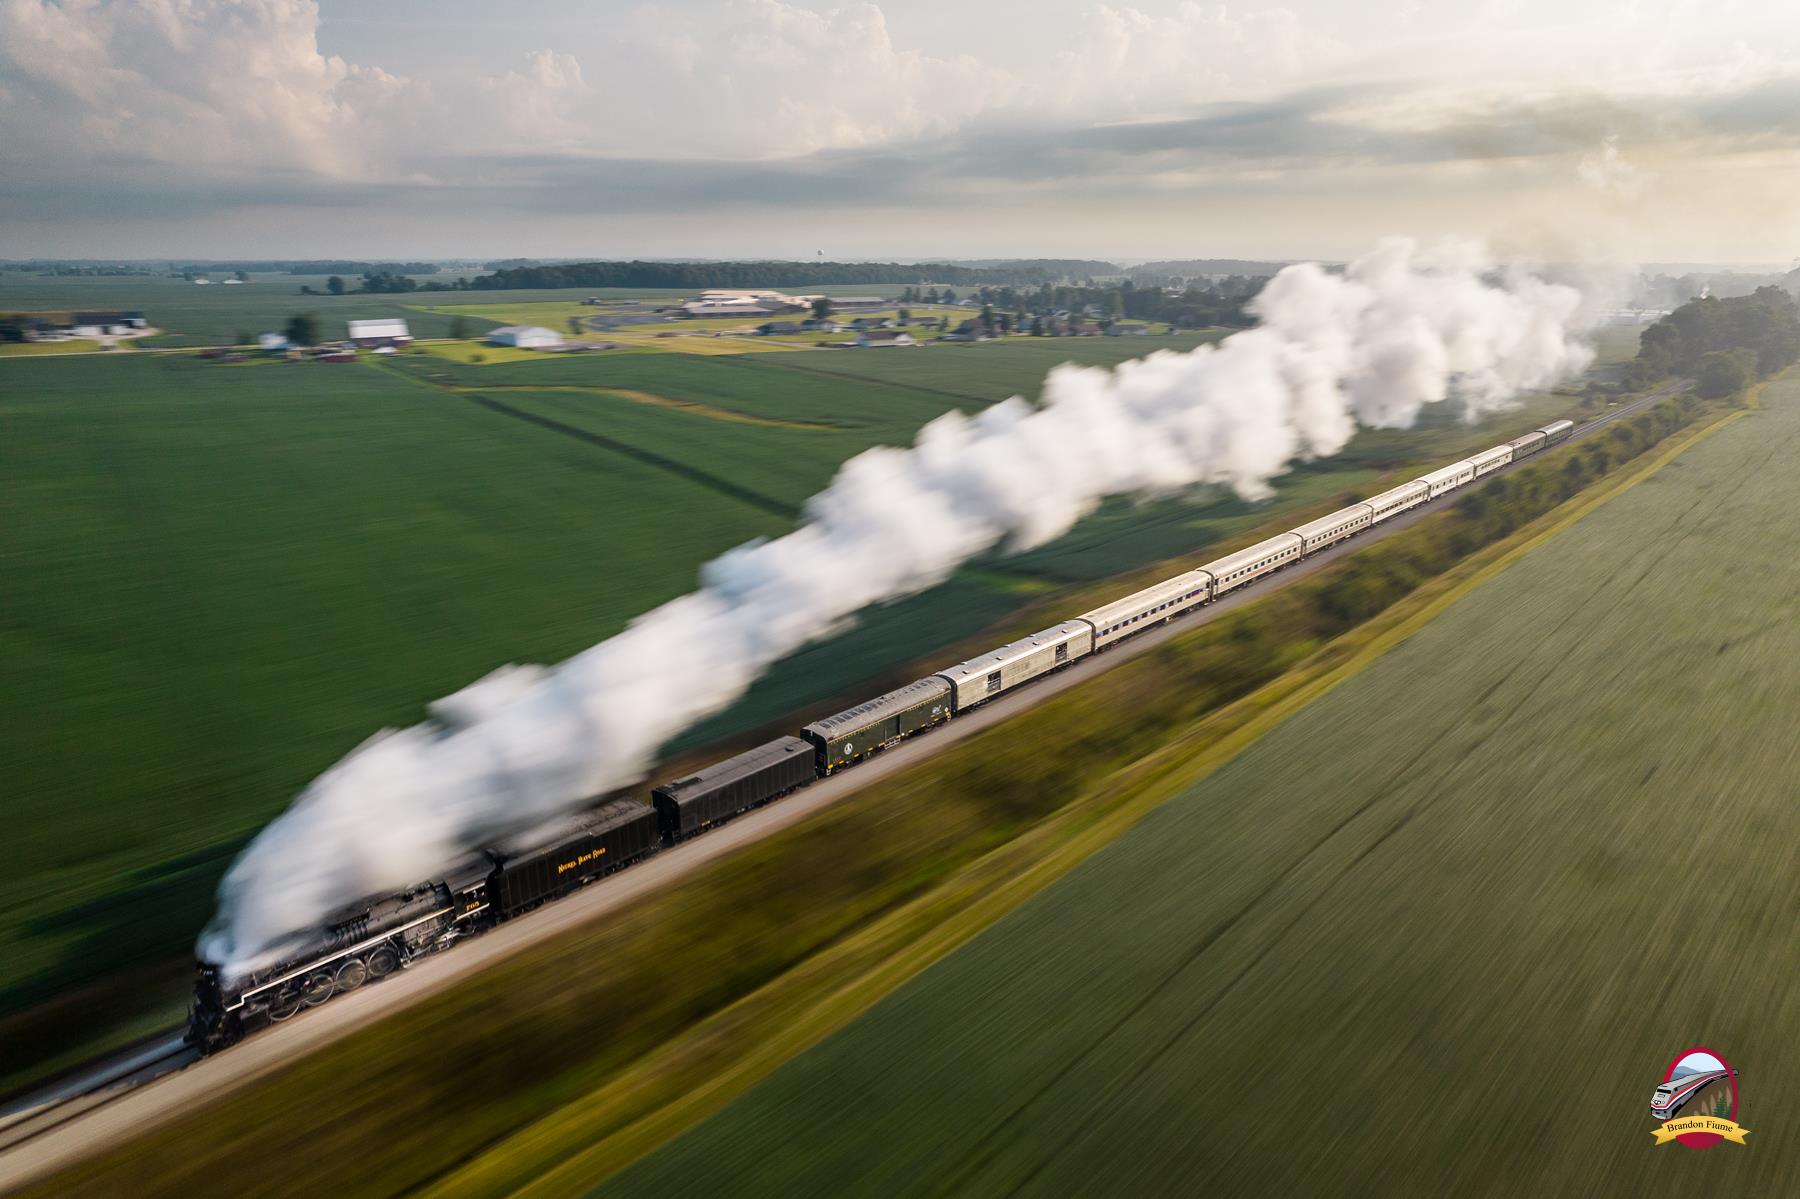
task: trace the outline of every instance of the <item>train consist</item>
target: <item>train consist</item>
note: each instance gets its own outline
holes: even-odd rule
[[[897,743],[1132,636],[1218,599],[1241,586],[1569,438],[1574,423],[1564,419],[1032,635],[952,666],[690,775],[655,787],[649,804],[613,795],[566,819],[485,849],[405,892],[371,898],[339,913],[323,928],[296,933],[281,961],[248,974],[227,977],[217,964],[200,961],[186,1039],[203,1052],[215,1052],[251,1033],[376,980],[467,936],[504,922],[657,851],[857,763]]]

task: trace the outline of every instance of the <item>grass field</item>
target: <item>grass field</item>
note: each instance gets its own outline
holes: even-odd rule
[[[1351,681],[1320,699],[1015,914],[685,1138],[616,1178],[604,1195],[786,1194],[1551,1194],[1791,1194],[1800,1184],[1800,1153],[1781,1133],[1780,1097],[1800,1089],[1792,914],[1800,904],[1791,714],[1800,703],[1797,561],[1800,479],[1779,465],[1800,450],[1800,383],[1770,386],[1767,409],[1731,425],[1483,586]],[[1743,1125],[1772,1127],[1760,1150],[1724,1146],[1704,1160],[1652,1146],[1645,1100],[1675,1052],[1698,1041],[1720,1050],[1744,1072]]]
[[[672,354],[532,358],[470,366],[422,354],[340,368],[260,360],[226,367],[175,354],[6,362],[0,452],[10,484],[0,504],[0,638],[19,667],[0,676],[0,755],[15,766],[19,838],[36,868],[0,884],[0,949],[11,966],[0,989],[0,1036],[9,1066],[85,1042],[71,1028],[3,1017],[90,980],[108,979],[106,994],[81,996],[45,1019],[140,1018],[149,1002],[178,1006],[185,979],[180,957],[210,908],[213,884],[239,845],[316,773],[382,725],[416,720],[425,702],[508,660],[556,660],[616,631],[631,615],[690,586],[697,565],[729,544],[782,530],[843,459],[869,445],[901,443],[938,413],[1035,390],[1044,369],[1064,356],[1103,364],[1143,344],[1123,339],[1052,339],[923,351],[924,372],[899,355],[793,354],[708,359]],[[729,737],[883,679],[1083,583],[1239,536],[1372,480],[1407,456],[1405,436],[1383,434],[1333,467],[1295,473],[1269,507],[1207,499],[1105,509],[1062,542],[1012,563],[979,563],[937,590],[871,612],[861,625],[784,661],[739,704],[682,739],[678,750]],[[1484,430],[1452,424],[1418,433],[1414,461],[1435,461],[1452,445],[1482,445],[1569,407],[1566,398],[1542,397]],[[859,358],[850,371],[795,370],[790,363]],[[551,419],[604,445],[533,426],[519,415]]]
[[[36,357],[99,352],[103,348],[99,342],[85,339],[71,339],[64,341],[42,342],[12,342],[0,343],[0,357]],[[131,343],[127,341],[121,344],[128,350]]]

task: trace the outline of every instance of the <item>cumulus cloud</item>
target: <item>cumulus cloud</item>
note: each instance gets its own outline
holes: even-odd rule
[[[1288,84],[1306,68],[1330,56],[1336,50],[1321,33],[1305,25],[1291,10],[1281,7],[1246,11],[1185,1],[1166,14],[1148,13],[1131,6],[1100,5],[1083,14],[1076,46],[1057,55],[1065,85],[1058,94],[1084,105],[1099,103],[1123,113],[1152,112],[1179,104],[1214,101],[1232,94],[1257,94]]]

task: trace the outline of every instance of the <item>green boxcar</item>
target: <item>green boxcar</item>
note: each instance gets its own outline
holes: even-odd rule
[[[946,681],[933,675],[808,725],[800,733],[815,748],[817,769],[821,775],[852,763],[915,732],[948,720],[952,710],[951,687]]]

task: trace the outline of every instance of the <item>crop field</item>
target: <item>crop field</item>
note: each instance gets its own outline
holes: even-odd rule
[[[1800,1183],[1800,1155],[1782,1139],[1779,1099],[1800,1089],[1794,912],[1800,905],[1793,712],[1800,708],[1800,591],[1794,584],[1800,478],[1781,465],[1800,452],[1800,382],[1774,383],[1766,403],[1513,564],[1357,676],[1325,695],[1008,918],[684,1137],[615,1178],[602,1195],[795,1194],[1524,1194],[1792,1194]],[[1652,1145],[1646,1099],[1676,1051],[1700,1042],[1741,1068],[1750,1150],[1723,1145],[1703,1160]],[[1757,1148],[1758,1111],[1773,1134]]]
[[[315,774],[380,727],[416,721],[424,703],[509,660],[554,661],[616,631],[633,615],[692,586],[697,565],[733,543],[782,532],[845,458],[873,444],[905,444],[925,420],[1031,391],[1056,354],[1101,362],[1142,340],[1092,339],[918,351],[954,364],[989,361],[975,377],[878,377],[906,355],[796,354],[738,358],[621,354],[462,364],[420,353],[346,367],[261,360],[222,366],[182,355],[127,354],[0,363],[0,455],[10,484],[0,504],[0,634],[16,667],[0,677],[0,755],[14,766],[25,858],[44,866],[0,884],[0,950],[12,966],[0,991],[0,1036],[15,1064],[46,1043],[82,1043],[8,1016],[92,979],[154,975],[79,1005],[81,1020],[180,1000],[182,954],[210,910],[213,885],[237,848]],[[977,563],[940,588],[871,612],[860,624],[783,662],[740,703],[680,740],[688,750],[879,681],[1075,586],[1240,536],[1376,479],[1406,457],[1406,435],[1387,434],[1335,464],[1295,472],[1268,507],[1209,497],[1107,507],[1062,541],[1014,561]],[[1454,423],[1412,435],[1435,456],[1450,438],[1483,445],[1567,409],[1568,399],[1547,396],[1481,430]],[[777,365],[862,356],[870,377]]]

